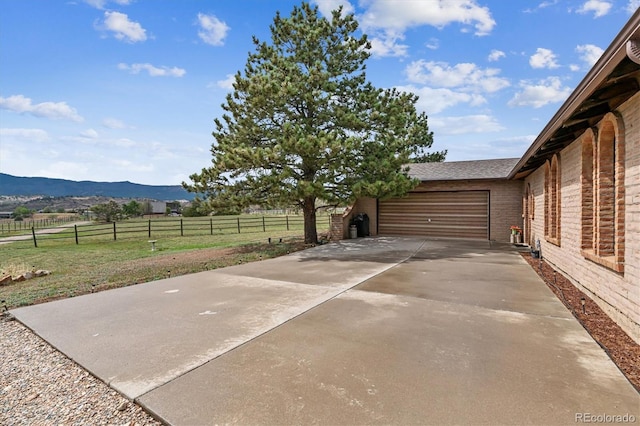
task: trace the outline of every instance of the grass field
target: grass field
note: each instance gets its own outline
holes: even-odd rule
[[[84,235],[77,245],[71,238],[53,238],[49,236],[39,242],[37,249],[31,240],[0,244],[0,275],[10,274],[14,276],[33,269],[52,271],[50,275],[0,287],[0,299],[4,310],[59,298],[63,298],[175,276],[279,256],[302,248],[302,224],[293,226],[294,220],[290,222],[288,232],[285,225],[267,227],[264,233],[261,220],[256,223],[252,232],[246,227],[242,233],[233,232],[223,233],[219,229],[211,235],[209,226],[202,228],[199,236],[194,225],[182,237],[178,229],[154,235],[156,250],[152,251],[146,231],[124,232],[125,224],[121,223],[123,231],[115,241],[110,234]],[[318,220],[318,233],[327,232],[328,220]],[[128,222],[129,229],[136,229],[136,221]],[[185,220],[183,224],[183,233],[188,221],[192,225],[198,222]],[[138,225],[148,223],[140,220]]]

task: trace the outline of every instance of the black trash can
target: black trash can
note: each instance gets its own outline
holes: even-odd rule
[[[360,213],[353,218],[353,224],[356,225],[357,231],[357,237],[366,237],[370,235],[369,226],[369,218],[367,214]]]

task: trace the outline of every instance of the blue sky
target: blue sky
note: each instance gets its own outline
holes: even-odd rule
[[[287,17],[298,2],[257,0],[211,1],[181,0],[0,0],[0,172],[21,176],[38,176],[76,180],[123,181],[157,185],[181,184],[191,174],[210,165],[213,119],[220,116],[225,94],[232,89],[230,76],[244,68],[248,53],[253,50],[252,35],[268,41],[269,27],[277,10]],[[433,150],[448,149],[447,161],[520,157],[640,5],[640,0],[511,1],[507,0],[312,0],[324,14],[341,4],[356,15],[361,29],[373,42],[372,56],[367,63],[367,78],[378,87],[394,87],[419,94],[418,108],[427,113],[434,136]]]

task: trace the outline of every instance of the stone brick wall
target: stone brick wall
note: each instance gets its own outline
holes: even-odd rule
[[[588,256],[584,249],[586,237],[597,238],[599,234],[591,229],[595,225],[584,219],[583,197],[594,197],[587,191],[583,191],[583,186],[589,183],[583,174],[585,149],[583,143],[586,138],[599,137],[598,132],[588,131],[560,153],[562,166],[560,171],[561,199],[561,242],[559,246],[546,242],[544,236],[544,215],[536,215],[532,222],[533,240],[539,239],[542,247],[542,256],[597,302],[601,308],[629,334],[635,341],[640,342],[640,95],[636,95],[620,107],[617,112],[624,124],[620,127],[624,133],[618,140],[624,140],[624,170],[615,170],[616,177],[624,177],[624,185],[619,193],[624,201],[623,205],[617,205],[616,211],[621,212],[624,218],[622,235],[616,235],[617,247],[623,248],[624,268],[620,272],[615,269],[615,256],[610,264]],[[544,168],[540,167],[526,179],[533,192],[536,211],[544,212]],[[589,205],[590,201],[586,199],[584,205]],[[597,221],[602,213],[597,213]]]
[[[344,213],[331,215],[330,236],[331,240],[335,241],[350,238],[349,233],[349,226],[353,217],[361,213],[365,214],[369,217],[370,231],[370,236],[374,236],[377,235],[377,200],[373,198],[363,198],[357,200],[353,205],[346,209]]]
[[[345,233],[343,225],[343,214],[330,214],[330,240],[335,241],[339,240],[344,239],[344,233]]]

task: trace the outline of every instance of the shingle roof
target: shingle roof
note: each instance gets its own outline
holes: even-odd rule
[[[506,159],[476,160],[470,161],[460,161],[436,163],[424,163],[410,164],[409,176],[420,179],[422,181],[449,180],[501,179],[506,179],[512,170],[521,158],[508,158]]]

